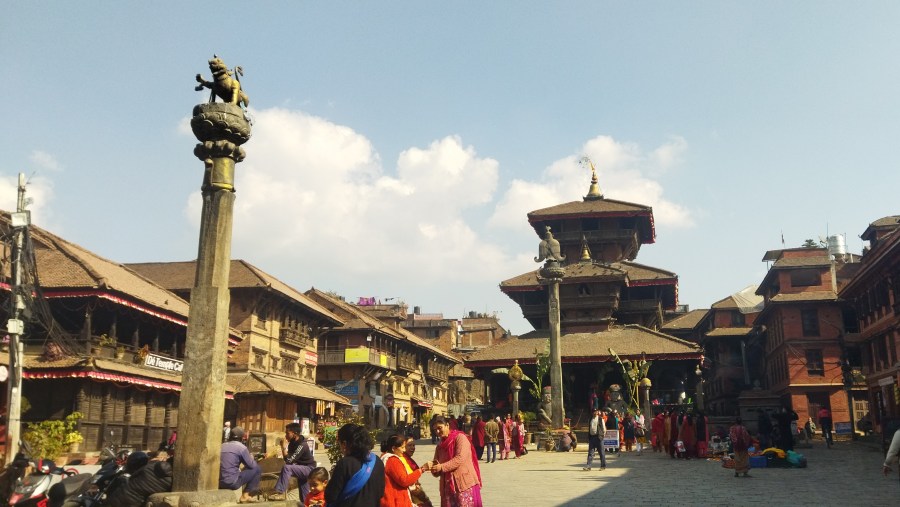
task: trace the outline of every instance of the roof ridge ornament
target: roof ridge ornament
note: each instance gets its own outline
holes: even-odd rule
[[[583,156],[580,161],[581,166],[589,165],[592,173],[591,183],[588,194],[583,199],[586,201],[603,199],[604,195],[600,189],[594,164],[589,157]]]
[[[582,250],[580,262],[592,262],[591,252],[585,236],[586,235],[582,234]]]

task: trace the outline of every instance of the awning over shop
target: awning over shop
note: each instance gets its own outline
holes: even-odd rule
[[[411,402],[417,406],[419,407],[426,408],[432,408],[433,404],[432,402],[416,397],[411,397]]]
[[[75,370],[31,371],[25,370],[23,373],[23,379],[52,379],[75,378],[86,378],[99,381],[104,381],[141,386],[164,390],[168,390],[177,392],[181,392],[181,384],[155,380],[127,375],[111,373],[99,371]],[[225,393],[225,399],[233,399],[233,395],[229,393]]]
[[[338,403],[344,405],[352,405],[348,399],[314,383],[283,377],[251,372],[230,381],[235,388],[235,394],[268,393],[284,394],[297,397]]]

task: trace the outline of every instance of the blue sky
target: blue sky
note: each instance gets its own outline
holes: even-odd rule
[[[0,61],[4,62],[4,119],[0,132],[0,209],[14,206],[16,173],[29,174],[35,223],[120,263],[189,259],[196,257],[202,163],[191,155],[195,142],[186,125],[193,106],[208,96],[192,89],[197,72],[209,78],[206,62],[215,52],[230,66],[241,65],[255,123],[246,161],[238,166],[233,256],[249,261],[301,290],[313,286],[355,297],[395,298],[455,318],[467,311],[495,312],[517,334],[530,330],[517,308],[496,288],[500,281],[532,269],[539,239],[527,226],[526,211],[581,198],[587,191],[590,174],[576,162],[585,154],[594,159],[606,197],[654,206],[658,242],[644,247],[636,261],[676,272],[680,278],[680,302],[699,309],[763,279],[765,250],[800,245],[804,239],[845,232],[850,251],[861,251],[859,235],[871,221],[896,213],[900,127],[900,5],[895,2],[591,2],[115,2],[13,2],[0,19]]]

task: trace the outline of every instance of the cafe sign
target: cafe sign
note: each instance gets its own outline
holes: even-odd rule
[[[152,354],[148,354],[144,361],[144,365],[150,367],[176,373],[182,372],[183,368],[183,361],[177,360],[162,356]]]

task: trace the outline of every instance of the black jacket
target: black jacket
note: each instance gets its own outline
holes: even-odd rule
[[[345,485],[356,472],[362,468],[362,463],[358,458],[351,456],[346,456],[338,461],[331,478],[326,487],[325,492],[326,506],[331,507],[378,507],[385,490],[385,474],[384,465],[381,459],[376,458],[374,468],[368,481],[357,494],[343,502],[337,502]]]
[[[172,466],[166,461],[152,461],[132,475],[125,486],[116,489],[109,494],[106,504],[111,506],[122,507],[142,507],[151,494],[171,491],[172,485]]]

